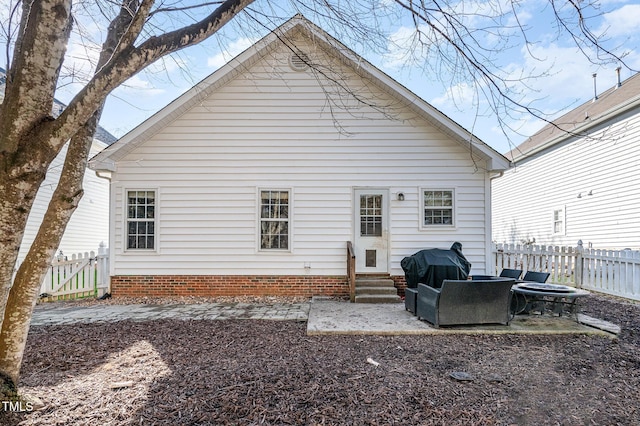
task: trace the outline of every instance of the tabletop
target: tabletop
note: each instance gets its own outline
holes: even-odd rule
[[[563,298],[576,298],[586,296],[591,293],[585,290],[563,285],[532,282],[521,282],[513,286],[512,290],[517,293],[535,296],[543,296]]]

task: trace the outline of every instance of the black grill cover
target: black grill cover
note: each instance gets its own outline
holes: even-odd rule
[[[405,257],[401,262],[401,266],[404,270],[407,287],[412,288],[417,288],[418,283],[423,283],[436,288],[440,288],[444,279],[459,280],[464,280],[468,278],[471,267],[471,265],[462,253],[462,244],[456,241],[449,250],[443,249],[430,249],[422,250],[408,257]]]

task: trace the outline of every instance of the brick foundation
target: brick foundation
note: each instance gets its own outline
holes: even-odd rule
[[[399,296],[404,297],[405,290],[407,287],[405,277],[404,275],[400,276],[391,276],[391,278],[394,282],[394,286],[397,288]]]
[[[321,295],[326,296],[349,296],[349,289],[346,276],[226,276],[204,275],[186,275],[172,276],[158,275],[148,276],[111,276],[111,292],[113,297],[168,296],[195,296],[206,297],[229,296],[303,296],[308,297]]]

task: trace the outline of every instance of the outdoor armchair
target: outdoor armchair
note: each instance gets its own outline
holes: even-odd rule
[[[515,283],[515,279],[503,278],[502,279],[480,280],[444,280],[441,288],[437,289],[422,283],[418,284],[418,297],[416,305],[416,314],[418,318],[428,321],[437,327],[446,326],[496,323],[509,325],[511,317],[510,311],[511,295],[511,287]]]
[[[521,270],[504,268],[501,272],[499,276],[502,277],[508,278],[519,279],[523,271]]]
[[[550,275],[550,273],[544,272],[536,272],[528,271],[523,278],[523,281],[534,282],[542,283],[546,282]]]

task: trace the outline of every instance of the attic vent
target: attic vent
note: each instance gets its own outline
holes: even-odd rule
[[[309,67],[309,58],[305,53],[297,52],[299,53],[294,53],[290,56],[289,61],[290,65],[293,70],[301,72],[307,70]]]

